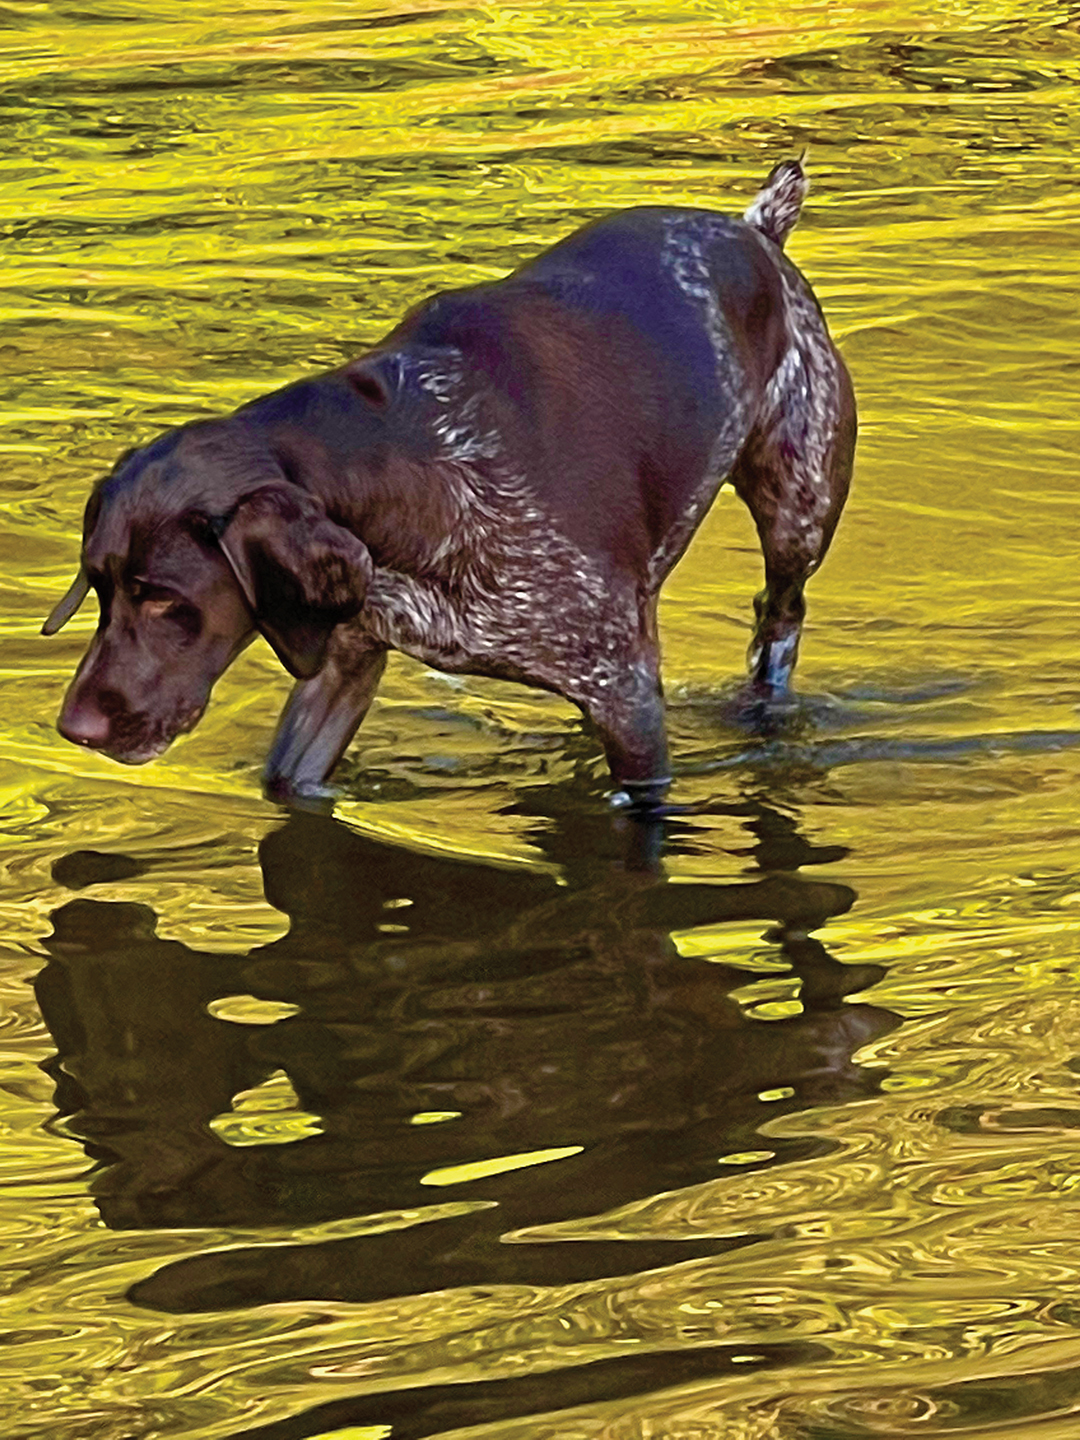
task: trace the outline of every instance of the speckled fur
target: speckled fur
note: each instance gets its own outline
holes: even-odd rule
[[[796,223],[809,190],[809,184],[801,161],[785,160],[774,167],[758,194],[744,213],[744,220],[764,235],[781,249]]]
[[[776,257],[783,287],[790,344],[766,389],[765,403],[755,427],[763,442],[784,453],[788,467],[789,492],[777,536],[780,543],[806,549],[810,570],[816,568],[821,556],[827,518],[834,504],[827,461],[840,418],[841,405],[838,362],[819,310],[803,278],[782,256]]]
[[[683,552],[731,470],[750,429],[750,411],[745,373],[740,365],[730,330],[718,301],[716,285],[707,260],[711,244],[731,234],[736,222],[721,216],[694,214],[676,216],[666,225],[663,263],[671,270],[680,289],[700,308],[703,324],[714,351],[717,383],[723,399],[723,421],[714,440],[704,475],[682,516],[650,558],[649,584],[657,590]]]
[[[613,593],[598,563],[561,534],[556,518],[542,510],[526,481],[506,466],[499,433],[484,428],[479,401],[458,364],[435,366],[429,362],[420,370],[419,383],[446,411],[432,423],[441,443],[437,466],[455,517],[431,557],[433,574],[424,577],[378,568],[368,593],[365,615],[368,631],[382,643],[441,669],[519,679],[556,690],[586,704],[617,683],[626,665],[628,638],[639,629],[635,595]],[[533,620],[538,611],[559,616],[558,636],[536,630]],[[568,669],[567,656],[574,656],[578,664]]]

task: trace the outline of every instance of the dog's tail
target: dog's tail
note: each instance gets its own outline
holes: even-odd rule
[[[744,214],[745,221],[757,229],[782,248],[798,218],[810,185],[802,165],[806,157],[805,151],[799,160],[788,159],[777,164],[770,173],[762,188]]]

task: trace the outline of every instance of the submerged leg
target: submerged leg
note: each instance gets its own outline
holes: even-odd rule
[[[272,798],[315,797],[326,794],[326,782],[369,709],[385,666],[387,651],[367,637],[341,625],[332,635],[326,663],[316,676],[297,682],[280,718],[263,777],[265,790]]]
[[[603,744],[610,772],[615,785],[613,804],[647,810],[659,804],[671,783],[670,763],[666,730],[664,700],[659,670],[659,655],[653,648],[649,653],[631,660],[616,683],[591,690],[587,696],[572,695]]]
[[[804,584],[815,566],[812,562],[804,566],[791,565],[790,561],[782,566],[766,567],[766,587],[754,597],[755,625],[747,660],[751,686],[765,699],[780,699],[789,691],[791,678],[797,659],[802,625],[805,614]]]

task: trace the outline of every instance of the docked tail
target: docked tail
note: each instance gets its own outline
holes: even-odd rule
[[[803,168],[805,153],[799,160],[784,160],[773,168],[760,191],[744,213],[744,219],[782,248],[798,218],[803,202],[809,190],[809,182]]]

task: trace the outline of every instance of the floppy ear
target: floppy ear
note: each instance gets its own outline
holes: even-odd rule
[[[66,594],[58,603],[42,626],[42,634],[48,636],[57,633],[78,610],[89,592],[90,584],[85,569],[81,567],[74,581]]]
[[[219,529],[219,545],[237,579],[258,626],[290,673],[299,678],[310,678],[321,668],[332,628],[360,612],[374,567],[369,553],[361,541],[328,517],[321,503],[295,485],[275,482],[249,493]]]

